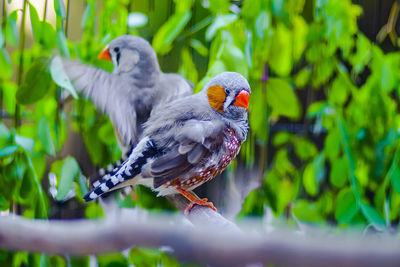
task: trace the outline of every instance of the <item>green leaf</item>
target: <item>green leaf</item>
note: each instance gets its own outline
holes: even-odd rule
[[[28,151],[33,152],[34,146],[34,140],[30,138],[22,136],[16,134],[14,138],[15,143],[20,146],[25,150]]]
[[[2,196],[0,196],[0,209],[1,211],[8,210],[10,206],[9,200]]]
[[[114,129],[111,123],[105,123],[104,125],[103,123],[98,131],[99,137],[102,142],[107,145],[111,145],[115,144],[115,136]]]
[[[289,83],[282,79],[276,78],[270,78],[267,82],[266,94],[266,98],[267,102],[273,109],[273,114],[285,116],[294,119],[298,119],[301,115],[301,107],[297,96],[293,90]]]
[[[295,84],[297,88],[301,88],[305,87],[309,80],[311,76],[312,71],[309,68],[305,67],[298,72],[295,77]]]
[[[16,252],[13,256],[13,267],[24,266],[24,265],[27,266],[28,264],[28,253],[26,252]]]
[[[339,77],[335,79],[333,83],[331,88],[328,93],[328,98],[330,102],[330,103],[334,103],[339,105],[343,105],[347,100],[349,94],[349,90],[347,82],[344,77],[341,74]]]
[[[20,187],[18,191],[18,196],[16,196],[19,201],[21,202],[25,202],[25,203],[30,201],[32,197],[32,194],[36,192],[34,184],[34,175],[32,172],[32,170],[29,170],[24,173],[22,181]]]
[[[88,203],[86,208],[85,211],[85,217],[89,219],[94,219],[104,217],[104,212],[101,206],[98,204],[94,202],[90,202],[92,203]]]
[[[233,38],[230,35],[228,38],[227,36],[228,41],[224,44],[221,54],[221,59],[224,63],[228,70],[231,71],[237,72],[241,74],[246,78],[248,78],[248,69],[246,59],[244,54],[242,50],[234,44],[233,40],[228,40]],[[226,33],[229,35],[227,32]]]
[[[388,64],[387,60],[384,59],[382,63],[381,72],[381,87],[384,89],[389,91],[389,90],[393,89],[393,88],[395,84],[395,75],[393,74],[391,66]]]
[[[17,151],[18,150],[18,146],[14,145],[10,145],[5,147],[1,149],[0,150],[0,157],[3,157],[11,155]]]
[[[174,0],[175,6],[176,13],[177,12],[183,12],[191,9],[192,6],[195,1],[196,0],[188,0],[184,1],[178,0]]]
[[[130,263],[134,266],[159,266],[172,267],[176,267],[180,266],[179,262],[158,249],[148,248],[142,248],[136,247],[132,249],[131,250],[129,254],[129,259]]]
[[[385,227],[385,222],[384,220],[378,211],[373,207],[367,204],[363,203],[361,203],[361,210],[364,215],[370,224],[371,223],[377,230],[382,231]]]
[[[269,28],[270,26],[271,21],[271,17],[269,13],[267,11],[263,10],[261,12],[256,19],[255,24],[255,30],[256,34],[259,39],[264,39],[265,34],[265,30]]]
[[[99,165],[100,165],[104,164],[105,158],[105,154],[106,152],[98,135],[98,131],[96,127],[92,127],[83,135],[86,147],[89,153],[90,157],[94,164]]]
[[[299,219],[304,221],[315,222],[320,222],[324,220],[321,213],[320,213],[315,204],[316,203],[309,202],[305,200],[299,199],[301,200],[296,200],[293,205],[293,214]]]
[[[136,28],[141,27],[147,24],[148,20],[148,17],[144,14],[139,12],[132,12],[134,13],[129,13],[127,21],[127,26],[130,28]]]
[[[296,138],[294,142],[294,146],[296,154],[299,158],[303,160],[307,160],[314,157],[317,153],[318,151],[315,145],[311,142],[305,138]]]
[[[190,46],[198,53],[203,56],[207,56],[208,54],[208,50],[206,46],[202,44],[199,40],[195,39],[191,39],[190,42]]]
[[[18,10],[14,10],[7,18],[6,26],[5,31],[5,37],[7,44],[11,45],[12,46],[16,46],[18,43],[19,39],[17,25],[18,14]]]
[[[185,12],[177,13],[170,17],[166,23],[162,26],[154,36],[153,40],[152,45],[155,51],[161,54],[165,54],[170,51],[172,43],[181,32],[189,21],[191,17],[191,13],[189,10]]]
[[[192,54],[189,50],[188,48],[183,48],[181,51],[181,64],[178,73],[184,77],[185,77],[190,81],[194,83],[198,82],[198,73],[196,67],[196,66],[193,61]]]
[[[63,0],[54,0],[54,9],[57,15],[61,17],[63,20],[66,19],[66,12],[64,2]]]
[[[56,44],[56,39],[57,39],[55,30],[51,24],[47,22],[42,22],[42,40],[44,47],[48,49],[52,49],[55,48]]]
[[[61,176],[60,183],[58,189],[57,196],[56,194],[56,199],[60,201],[64,199],[72,189],[73,182],[75,177],[77,177],[80,173],[79,165],[73,157],[68,157],[64,159],[61,171]]]
[[[206,33],[206,40],[209,41],[213,38],[217,31],[222,28],[225,27],[230,24],[237,20],[238,16],[235,14],[228,14],[226,15],[221,15],[216,17],[216,18],[211,25],[207,28]]]
[[[83,196],[87,194],[89,190],[88,189],[87,185],[86,184],[85,177],[83,175],[79,175],[78,182],[81,196]]]
[[[394,188],[396,192],[400,194],[400,169],[397,167],[395,167],[395,168],[390,174],[391,179],[393,187]]]
[[[0,141],[5,142],[3,141],[7,141],[11,138],[11,134],[10,131],[5,125],[3,122],[0,122]]]
[[[338,196],[336,201],[335,218],[339,223],[347,223],[351,221],[351,220],[358,211],[359,207],[357,203],[356,198],[354,194],[351,189],[347,188],[342,190],[341,190]]]
[[[303,183],[304,187],[308,194],[312,196],[316,196],[318,192],[318,185],[316,179],[315,168],[313,163],[309,163],[305,168],[304,172],[303,173]]]
[[[303,56],[305,48],[306,48],[307,44],[307,39],[308,27],[307,23],[303,17],[301,16],[293,16],[293,25],[294,27],[292,33],[293,31],[293,55],[294,61],[298,60]]]
[[[60,50],[61,51],[61,55],[68,57],[69,57],[69,52],[67,44],[67,41],[65,37],[64,31],[60,29],[60,30],[57,31],[56,36],[56,40],[58,47]]]
[[[94,6],[91,2],[88,2],[87,4],[82,18],[81,27],[83,29],[89,28],[92,24],[89,22],[93,22],[94,16],[95,15]]]
[[[308,108],[307,112],[307,116],[310,118],[313,118],[319,115],[326,114],[328,114],[329,110],[329,104],[324,101],[315,101],[315,102],[311,104]]]
[[[50,132],[50,128],[45,117],[44,117],[39,121],[38,126],[38,135],[41,142],[46,153],[52,156],[55,156],[55,148]]]
[[[371,43],[368,38],[364,35],[360,33],[359,33],[357,37],[357,46],[356,53],[350,58],[350,62],[351,62],[353,66],[353,70],[354,70],[356,74],[358,74],[362,72],[366,64],[370,61],[371,55]]]
[[[36,9],[35,6],[30,3],[29,4],[29,12],[30,16],[31,24],[32,29],[34,38],[36,42],[39,42],[41,40],[41,36],[42,24],[39,19],[39,17]]]
[[[56,84],[66,89],[71,93],[74,98],[78,98],[78,95],[69,78],[65,72],[62,61],[61,57],[57,56],[56,55],[51,62],[50,66],[50,70],[51,76]]]
[[[32,64],[25,76],[24,82],[18,90],[16,96],[18,102],[25,105],[29,105],[34,103],[41,99],[45,96],[49,89],[51,80],[49,75],[47,71],[47,61],[44,57],[40,57]]]
[[[279,23],[273,34],[271,38],[272,42],[271,43],[271,47],[269,51],[268,60],[271,69],[275,72],[280,76],[284,77],[289,75],[291,71],[293,64],[293,49],[292,44],[293,42],[290,30],[283,24]]]
[[[272,142],[274,146],[280,146],[286,144],[290,142],[292,138],[292,134],[291,134],[288,132],[282,132],[284,131],[276,133],[273,139],[273,142]]]
[[[40,256],[39,267],[48,267],[47,258],[48,257],[44,254],[41,254]]]

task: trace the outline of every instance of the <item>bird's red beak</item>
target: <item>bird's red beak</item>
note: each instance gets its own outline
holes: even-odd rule
[[[249,100],[250,96],[249,92],[248,92],[245,90],[241,90],[239,94],[236,96],[235,101],[233,104],[233,105],[246,108],[247,110],[248,108]]]
[[[109,52],[109,46],[107,45],[98,56],[98,59],[110,61],[112,61],[111,56]]]

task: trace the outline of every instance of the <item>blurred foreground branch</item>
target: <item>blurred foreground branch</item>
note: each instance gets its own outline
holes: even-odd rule
[[[28,219],[17,216],[0,216],[0,247],[7,249],[54,254],[97,254],[123,250],[135,245],[155,247],[168,246],[172,248],[178,260],[232,266],[259,262],[293,266],[398,266],[400,259],[400,240],[391,236],[378,236],[334,235],[319,232],[310,234],[299,234],[292,231],[276,231],[267,234],[252,227],[250,231],[239,232],[225,231],[221,228],[199,227],[194,227],[181,220],[175,220],[169,216],[150,217],[146,219],[129,216],[125,216],[105,221],[80,220],[66,221],[49,221]]]

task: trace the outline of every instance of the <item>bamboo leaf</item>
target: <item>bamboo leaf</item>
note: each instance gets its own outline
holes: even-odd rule
[[[196,52],[203,56],[207,56],[208,55],[208,51],[207,47],[198,40],[196,39],[191,39],[190,41],[190,45],[194,50],[195,48]]]
[[[177,13],[172,16],[168,20],[158,31],[155,35],[152,44],[155,51],[161,54],[166,54],[171,49],[171,45],[178,35],[184,28],[192,16],[190,11],[184,11],[186,12]]]
[[[207,28],[206,33],[206,40],[209,41],[213,38],[217,31],[222,28],[225,27],[230,24],[237,20],[238,16],[235,14],[227,14],[229,15],[225,15],[217,16],[213,23]]]

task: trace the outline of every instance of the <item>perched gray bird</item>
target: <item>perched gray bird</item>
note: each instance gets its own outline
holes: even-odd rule
[[[113,61],[114,71],[110,73],[98,68],[67,59],[62,59],[64,71],[77,91],[90,98],[99,109],[109,115],[116,130],[116,135],[121,146],[135,145],[138,137],[142,131],[142,124],[147,121],[152,110],[158,106],[184,96],[193,94],[192,84],[180,75],[163,73],[160,69],[155,52],[149,43],[141,37],[129,35],[124,35],[111,41],[98,57],[98,58]]]
[[[137,145],[122,165],[103,177],[97,185],[83,199],[89,201],[97,198],[106,192],[130,185],[142,184],[148,186],[162,196],[180,193],[192,203],[186,209],[187,213],[194,204],[205,205],[215,209],[213,204],[204,199],[198,199],[189,192],[205,182],[210,180],[223,171],[239,152],[242,143],[246,138],[248,130],[248,122],[247,115],[250,92],[250,87],[246,79],[238,73],[230,72],[225,72],[212,79],[200,93],[179,99],[155,109],[146,123],[144,130]]]

